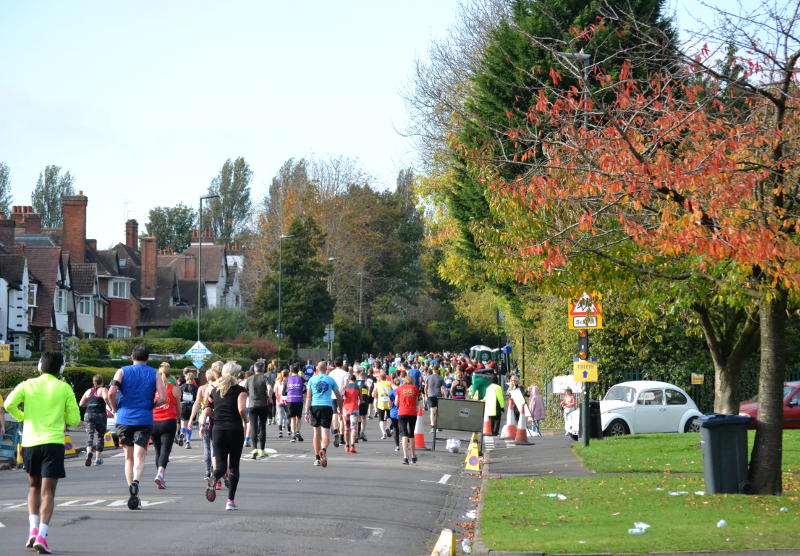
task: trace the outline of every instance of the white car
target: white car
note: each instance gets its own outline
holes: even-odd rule
[[[677,432],[699,432],[700,426],[699,418],[703,415],[689,396],[683,389],[665,382],[642,380],[625,382],[612,386],[600,402],[601,425],[604,436],[618,436],[628,434]],[[569,416],[565,425],[567,433],[575,438],[579,435],[580,410],[575,410]]]

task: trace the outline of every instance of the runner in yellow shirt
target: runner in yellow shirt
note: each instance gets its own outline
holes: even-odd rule
[[[375,386],[375,396],[380,430],[382,435],[381,439],[387,439],[386,422],[389,418],[389,414],[392,406],[390,395],[393,389],[391,382],[388,380],[386,372],[382,371],[380,374],[379,379]]]
[[[22,450],[24,467],[29,477],[28,505],[30,529],[26,546],[44,554],[52,553],[47,542],[47,534],[53,511],[55,490],[59,479],[65,477],[64,454],[64,431],[66,425],[75,426],[80,424],[80,412],[72,387],[57,378],[63,367],[63,355],[57,352],[45,352],[38,363],[41,376],[21,382],[11,393],[5,403],[5,408],[23,425]],[[24,411],[19,408],[24,403]]]

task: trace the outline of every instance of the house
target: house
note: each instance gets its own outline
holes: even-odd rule
[[[30,357],[30,352],[27,347],[30,330],[28,311],[29,276],[26,259],[23,255],[11,254],[0,254],[0,335],[3,341],[10,344],[13,355],[19,357]],[[0,226],[6,221],[0,220]]]

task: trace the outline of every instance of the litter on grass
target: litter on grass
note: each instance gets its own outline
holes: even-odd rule
[[[782,507],[778,510],[781,512],[785,512],[784,513],[789,511],[787,507]]]
[[[718,529],[719,528],[722,528],[726,526],[727,526],[727,521],[723,519],[721,520],[719,520],[716,525]]]
[[[560,493],[549,493],[543,496],[554,498],[557,498],[562,501],[567,499],[568,498],[564,495]]]
[[[669,492],[670,497],[671,496],[675,496],[686,495],[688,494],[688,491],[673,491]]]
[[[648,524],[643,522],[634,522],[634,527],[645,530],[649,529],[652,526]]]
[[[693,494],[700,496],[705,496],[705,491],[695,491],[695,493]]]

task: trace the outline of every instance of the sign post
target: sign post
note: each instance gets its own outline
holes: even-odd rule
[[[585,292],[579,298],[568,300],[568,309],[569,329],[578,330],[578,357],[574,359],[573,368],[573,375],[575,380],[584,383],[580,420],[582,446],[588,446],[590,437],[590,392],[591,382],[596,382],[598,377],[598,366],[596,360],[589,357],[589,330],[603,329],[601,300],[602,296],[597,293],[589,294]]]
[[[186,352],[185,357],[192,360],[195,367],[199,370],[203,365],[205,360],[213,354],[202,342],[198,341]]]

